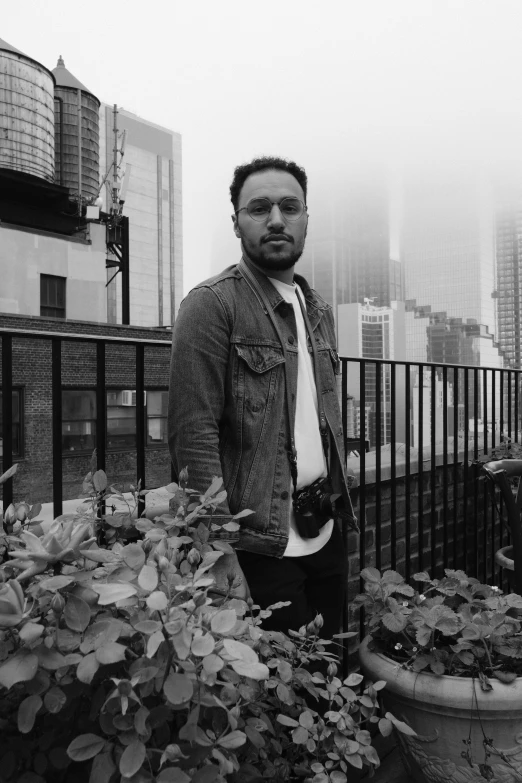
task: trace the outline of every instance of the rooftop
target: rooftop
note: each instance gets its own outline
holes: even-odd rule
[[[79,89],[92,95],[94,94],[82,83],[66,68],[61,54],[56,65],[52,72],[56,80],[57,87],[63,87],[73,89]]]

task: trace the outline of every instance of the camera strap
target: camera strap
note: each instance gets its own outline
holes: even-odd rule
[[[265,293],[244,260],[242,259],[238,266],[240,272],[262,304],[264,310],[271,320],[279,340],[284,358],[285,390],[286,407],[289,426],[289,447],[287,453],[289,461],[293,487],[294,498],[297,490],[297,453],[295,445],[294,420],[290,395],[287,360],[288,354],[285,343],[272,307]],[[324,409],[321,391],[318,386],[320,377],[319,370],[319,358],[315,338],[307,313],[306,308],[297,289],[296,293],[312,350],[314,375],[315,379],[320,434],[326,461],[328,466],[328,435],[326,415]]]

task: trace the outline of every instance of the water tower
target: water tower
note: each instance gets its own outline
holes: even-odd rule
[[[100,101],[80,82],[68,71],[61,56],[53,73],[56,80],[54,95],[56,101],[55,106],[56,181],[69,188],[71,197],[84,203],[92,203],[99,193],[99,113]]]
[[[26,175],[31,175],[50,182],[54,182],[55,166],[54,141],[54,77],[48,69],[1,39],[0,40],[0,169],[6,169]]]

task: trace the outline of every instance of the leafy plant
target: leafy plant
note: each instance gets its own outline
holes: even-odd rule
[[[427,670],[439,675],[446,674],[462,677],[477,677],[483,690],[491,690],[491,677],[507,684],[522,674],[522,642],[521,621],[522,597],[516,594],[504,594],[497,588],[486,585],[460,571],[446,569],[444,579],[433,579],[425,572],[415,574],[413,579],[422,584],[422,591],[414,590],[397,572],[389,570],[381,574],[376,568],[366,568],[361,573],[364,583],[364,593],[356,597],[355,606],[364,606],[373,647],[406,667],[418,672]]]
[[[219,526],[212,514],[225,495],[219,478],[202,496],[187,488],[188,474],[183,470],[179,485],[171,484],[171,511],[152,520],[138,515],[145,493],[137,486],[124,512],[115,512],[115,501],[128,502],[94,465],[83,483],[88,498],[73,515],[60,516],[48,528],[38,519],[39,507],[7,508],[2,539],[5,561],[0,570],[0,714],[2,780],[38,783],[43,780],[107,783],[118,781],[173,783],[253,780],[262,777],[278,780],[297,777],[317,783],[346,783],[349,767],[374,769],[380,763],[368,729],[373,725],[386,735],[393,727],[412,732],[392,715],[380,716],[377,696],[384,682],[364,685],[359,674],[340,680],[332,640],[321,640],[322,617],[288,635],[264,630],[262,624],[280,605],[265,609],[234,597],[234,577],[231,573],[225,595],[216,595],[212,570],[217,561],[232,550],[226,539],[237,535],[239,517]]]

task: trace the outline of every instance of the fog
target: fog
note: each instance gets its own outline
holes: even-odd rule
[[[414,177],[428,190],[432,188],[432,174],[460,168],[497,179],[517,172],[521,162],[522,114],[519,83],[522,70],[520,35],[522,8],[520,0],[349,0],[315,3],[299,0],[253,2],[180,0],[114,3],[98,0],[72,5],[50,0],[3,5],[1,37],[51,69],[62,54],[68,69],[104,102],[115,103],[183,134],[184,271],[186,291],[203,278],[238,260],[239,247],[232,233],[228,189],[234,166],[258,154],[275,154],[296,159],[309,173],[310,232],[327,230],[327,219],[318,226],[319,217],[358,183],[372,182],[389,194],[392,256],[400,256],[399,225],[402,183]]]

